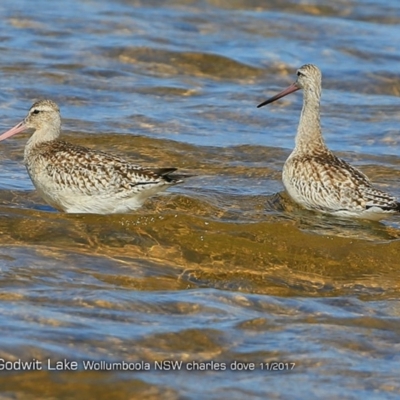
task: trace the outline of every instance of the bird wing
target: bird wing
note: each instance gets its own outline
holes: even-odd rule
[[[72,145],[62,141],[58,141],[52,144],[51,151],[43,151],[42,154],[51,159],[46,164],[46,173],[52,179],[54,183],[60,187],[71,187],[87,194],[92,194],[108,192],[120,193],[121,192],[132,192],[144,189],[143,186],[152,186],[162,184],[168,184],[179,183],[173,179],[168,177],[168,174],[176,170],[175,168],[159,169],[144,168],[138,165],[133,164],[119,157],[93,150],[84,147]]]
[[[398,212],[399,205],[396,198],[385,192],[374,187],[366,175],[345,161],[335,157],[336,158],[341,169],[345,173],[347,178],[344,185],[345,189],[350,189],[353,193],[353,199],[359,199],[358,201],[360,205],[367,209],[374,207],[378,207],[384,211],[397,210]]]
[[[303,191],[302,195],[307,198],[310,206],[316,208],[324,208],[337,211],[342,210],[347,210],[362,211],[374,207],[378,207],[385,211],[394,210],[398,210],[399,205],[394,197],[373,187],[366,175],[346,162],[329,152],[319,155],[303,157],[297,161],[293,160],[299,169],[301,164],[302,173],[295,174],[301,176],[297,185]]]

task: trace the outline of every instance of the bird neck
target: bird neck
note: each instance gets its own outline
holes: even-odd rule
[[[35,131],[29,139],[25,147],[25,158],[27,158],[32,151],[36,148],[41,145],[52,141],[58,138],[60,134],[60,127],[59,123],[54,125],[48,125],[45,127],[40,127],[37,129]]]
[[[315,152],[328,151],[323,138],[322,135],[320,120],[320,99],[321,93],[312,89],[304,89],[303,105],[302,109],[295,142],[296,140],[295,153],[305,153],[309,154]]]

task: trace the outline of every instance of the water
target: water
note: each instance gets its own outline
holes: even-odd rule
[[[301,91],[260,110],[255,106],[294,81],[296,69],[306,63],[316,63],[323,72],[322,123],[327,143],[335,152],[363,170],[379,187],[400,197],[399,119],[400,94],[398,31],[400,4],[395,1],[362,0],[320,1],[202,0],[162,1],[78,1],[60,2],[3,0],[0,5],[1,81],[0,105],[1,131],[19,123],[34,100],[48,97],[60,104],[66,140],[123,155],[144,165],[164,167],[173,166],[197,176],[146,203],[142,209],[124,216],[67,215],[54,211],[37,196],[22,163],[23,148],[28,136],[23,134],[1,143],[0,202],[2,245],[0,251],[0,369],[12,365],[14,370],[0,371],[0,399],[98,398],[195,399],[290,398],[393,399],[399,396],[400,276],[400,217],[378,223],[342,220],[307,212],[294,205],[285,195],[281,181],[281,168],[292,147],[302,101]],[[103,369],[115,362],[131,366],[132,371],[86,371],[87,361],[104,362]],[[182,362],[180,371],[167,370],[168,362],[157,368],[156,361]],[[42,367],[39,371],[16,370],[19,361]],[[268,364],[284,370],[268,371]],[[74,361],[78,370],[68,371]]]

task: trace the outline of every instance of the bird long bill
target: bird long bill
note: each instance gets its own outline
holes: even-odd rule
[[[16,134],[25,130],[26,128],[24,121],[21,122],[12,128],[0,135],[0,141],[4,140]]]
[[[295,82],[287,88],[282,91],[276,95],[263,102],[256,107],[259,108],[266,105],[271,103],[283,97],[300,89]]]

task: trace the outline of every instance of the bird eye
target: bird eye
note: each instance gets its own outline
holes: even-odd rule
[[[32,114],[36,114],[35,115],[40,113],[40,110],[36,109],[32,111]]]
[[[304,76],[304,74],[302,72],[298,71],[297,72],[297,76]]]

